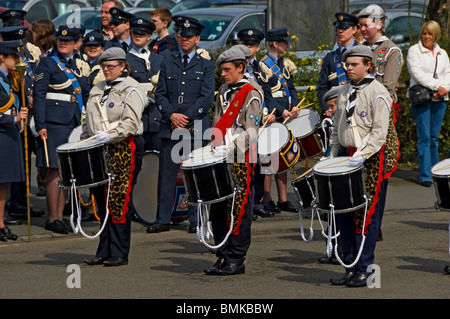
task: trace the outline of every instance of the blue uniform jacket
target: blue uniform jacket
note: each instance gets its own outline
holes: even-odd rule
[[[46,99],[47,92],[74,95],[75,91],[71,85],[64,89],[54,89],[48,85],[54,85],[61,84],[69,80],[66,74],[51,57],[46,57],[41,60],[36,69],[34,89],[33,92],[33,101],[36,132],[46,127],[46,122],[50,122],[58,124],[67,125],[73,123],[74,117],[79,124],[81,113],[78,102],[69,102],[50,99]],[[83,102],[85,106],[89,95],[89,82],[87,77],[83,76],[77,78],[81,88]],[[75,67],[76,74],[80,74],[80,71]],[[60,56],[61,61],[65,62],[64,58]]]
[[[206,129],[210,128],[211,122],[209,113],[214,97],[215,84],[214,71],[214,61],[201,57],[197,52],[185,69],[183,65],[178,46],[168,50],[164,51],[160,54],[164,59],[161,65],[159,80],[156,91],[156,102],[162,115],[162,120],[168,123],[161,123],[159,137],[164,138],[171,138],[171,132],[170,117],[174,113],[181,113],[187,116],[189,120],[188,127],[193,127],[195,120],[201,120],[202,128],[202,136]]]
[[[14,125],[15,124],[14,117],[15,116],[7,114],[1,113],[0,114],[0,132],[6,132],[10,130]],[[7,104],[10,99],[10,93],[5,91],[5,90],[1,84],[0,87],[0,107],[1,107]],[[0,71],[0,75],[6,83],[9,83],[9,79],[1,72]]]
[[[150,53],[149,60],[150,66],[150,70],[147,70],[146,64],[145,60],[139,57],[132,53],[128,52],[126,56],[126,59],[130,66],[131,72],[130,76],[140,83],[151,83],[151,78],[158,73],[161,64],[163,60],[163,58],[154,52]],[[161,114],[155,103],[149,103],[146,107],[143,114],[142,119],[144,126],[144,131],[149,132],[158,132],[159,128],[159,122],[154,120],[154,118],[161,119]]]

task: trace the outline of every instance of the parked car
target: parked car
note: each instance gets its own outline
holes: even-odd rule
[[[46,18],[53,19],[67,12],[67,8],[72,4],[76,4],[81,8],[86,7],[90,7],[90,4],[85,0],[16,0],[12,1],[4,0],[0,0],[0,6],[9,8],[10,9],[21,9],[27,11],[27,15],[25,17],[28,22],[31,23],[36,20],[42,18]]]
[[[400,9],[388,9],[385,13],[385,18],[384,31],[385,35],[395,43],[399,45],[405,44],[413,41],[417,41],[419,37],[419,33],[421,25],[425,22],[425,17],[423,14],[416,12],[408,12],[404,10]]]
[[[101,7],[104,0],[86,0],[92,7],[96,7],[100,8]],[[120,0],[120,1],[124,6],[125,7],[133,7],[133,1],[127,0]]]
[[[170,8],[172,15],[174,15],[182,11],[205,8],[223,7],[225,6],[248,5],[266,5],[268,1],[264,0],[182,0]]]
[[[402,9],[406,11],[410,8],[411,11],[422,13],[420,12],[426,12],[429,0],[410,0],[406,1],[391,0],[371,1],[367,1],[349,0],[349,12],[359,11],[371,4],[377,4],[385,10],[396,9]]]
[[[240,30],[248,28],[253,28],[265,30],[265,7],[260,9],[256,9],[243,6],[237,6],[235,7],[227,7],[189,10],[180,12],[180,15],[191,17],[200,21],[205,27],[200,36],[199,47],[206,49],[215,50],[221,47],[225,47],[238,41],[237,34]],[[173,33],[172,25],[169,32]]]
[[[171,8],[175,3],[174,1],[170,0],[139,0],[134,3],[134,7],[139,8],[154,8],[152,9],[159,8]]]
[[[71,12],[67,12],[63,14],[52,20],[57,30],[61,25],[65,25],[69,23],[74,23],[76,20],[72,20],[74,14],[79,14],[79,23],[86,29],[86,33],[99,28],[102,26],[101,15],[101,8],[89,7],[91,8],[82,8],[76,13]]]
[[[31,29],[31,25],[25,18],[24,25],[27,26]],[[0,12],[1,12],[9,10],[9,8],[4,7],[0,7]]]

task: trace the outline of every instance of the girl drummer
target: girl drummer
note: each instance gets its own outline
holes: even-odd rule
[[[379,212],[385,205],[379,190],[385,189],[382,184],[386,182],[385,155],[385,145],[388,132],[390,108],[392,103],[389,93],[383,85],[376,81],[372,74],[375,69],[372,60],[372,52],[368,46],[355,46],[344,53],[343,60],[346,64],[349,77],[351,81],[339,89],[337,101],[337,107],[334,117],[334,128],[330,138],[331,156],[337,156],[341,147],[347,148],[352,156],[349,161],[349,165],[354,166],[364,165],[366,169],[366,191],[369,196],[369,203],[367,209],[367,216],[364,220],[365,212],[358,211],[338,215],[342,243],[343,261],[347,265],[345,274],[341,279],[329,281],[334,285],[345,285],[353,287],[360,287],[365,286],[368,275],[368,266],[374,263],[374,254],[379,228]],[[355,260],[363,242],[364,246],[360,257],[357,263],[351,267]],[[363,234],[367,237],[362,242]]]
[[[104,73],[106,80],[98,83],[91,90],[86,109],[86,120],[82,125],[82,139],[95,135],[98,142],[107,143],[106,151],[114,174],[114,179],[110,185],[103,185],[92,188],[99,210],[99,218],[108,218],[105,228],[100,235],[100,240],[95,258],[84,261],[90,265],[120,266],[128,263],[128,256],[130,248],[131,226],[131,198],[137,175],[140,170],[144,147],[144,140],[142,136],[143,126],[141,118],[146,102],[146,95],[140,88],[139,83],[129,76],[129,66],[126,61],[126,54],[122,48],[113,47],[106,50],[100,56],[98,61]],[[109,197],[106,199],[107,194],[106,187],[109,187]],[[105,207],[108,202],[108,215]],[[108,127],[116,127],[109,131]]]
[[[18,236],[11,232],[4,222],[5,203],[7,198],[8,184],[12,182],[19,182],[25,180],[24,163],[23,152],[18,123],[22,120],[26,119],[28,115],[27,109],[23,108],[17,112],[20,104],[19,98],[13,96],[8,78],[9,71],[17,70],[15,66],[19,61],[18,41],[2,41],[0,44],[0,147],[2,151],[0,155],[0,161],[2,164],[0,167],[0,241],[16,240]]]

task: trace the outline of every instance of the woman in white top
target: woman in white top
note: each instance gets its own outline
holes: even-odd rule
[[[430,20],[424,23],[420,30],[420,42],[410,47],[407,57],[407,65],[410,76],[410,87],[418,84],[424,86],[432,91],[432,100],[411,107],[411,112],[413,117],[416,122],[420,180],[421,185],[428,187],[432,185],[431,168],[438,160],[438,146],[440,129],[445,115],[448,96],[448,91],[450,88],[450,65],[448,56],[446,51],[440,48],[437,42],[441,34],[441,30],[439,24],[435,21]]]

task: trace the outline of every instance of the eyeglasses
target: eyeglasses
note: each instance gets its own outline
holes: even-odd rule
[[[113,65],[108,65],[102,64],[100,65],[102,69],[103,69],[107,68],[108,70],[109,71],[113,71],[118,65],[119,67],[119,64]]]

